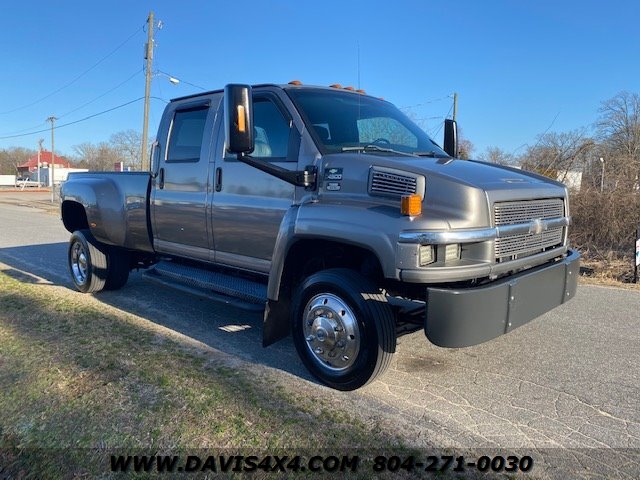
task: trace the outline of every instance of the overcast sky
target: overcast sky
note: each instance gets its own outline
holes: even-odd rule
[[[163,24],[157,35],[153,70],[165,72],[183,81],[174,86],[163,73],[153,78],[150,136],[155,133],[166,99],[201,91],[193,85],[215,90],[230,82],[283,83],[296,79],[315,85],[350,84],[410,109],[437,141],[442,142],[441,121],[451,110],[453,91],[459,93],[458,120],[465,136],[475,144],[477,154],[494,145],[518,154],[544,130],[565,131],[589,125],[596,119],[599,104],[622,90],[640,92],[639,39],[640,2],[628,1],[360,1],[155,1],[59,1],[3,2],[0,18],[0,57],[3,61],[0,95],[0,138],[48,128],[45,118],[56,115],[60,126],[130,102],[127,106],[57,130],[55,149],[71,155],[75,144],[107,140],[111,134],[128,128],[142,130],[144,84],[143,63],[144,25],[150,9]],[[50,149],[50,134],[46,132],[0,139],[0,147],[16,146],[35,148],[40,137]]]

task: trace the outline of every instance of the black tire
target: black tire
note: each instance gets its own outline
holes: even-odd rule
[[[336,268],[318,272],[305,279],[295,294],[292,307],[292,335],[298,353],[306,367],[315,377],[332,388],[348,391],[362,387],[383,373],[390,364],[396,345],[395,319],[391,308],[377,286],[366,277],[353,270]],[[353,352],[350,356],[341,354],[345,352]]]
[[[107,276],[104,288],[106,290],[117,290],[123,287],[127,283],[130,270],[130,255],[128,251],[117,247],[113,247],[109,246],[107,252]]]
[[[72,280],[76,288],[83,293],[92,293],[100,291],[104,288],[107,277],[107,258],[105,246],[99,243],[92,235],[89,230],[78,230],[73,233],[70,240],[68,255],[68,264]]]

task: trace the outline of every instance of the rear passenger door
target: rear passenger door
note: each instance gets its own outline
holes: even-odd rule
[[[159,130],[168,132],[166,139],[158,139],[159,143],[157,149],[160,156],[157,173],[153,181],[152,202],[152,216],[154,240],[154,248],[159,252],[203,260],[211,260],[212,242],[208,211],[208,200],[210,193],[209,153],[215,114],[222,95],[218,95],[213,98],[187,103],[177,104],[173,110],[166,113],[162,121],[169,123]]]
[[[268,273],[279,227],[283,217],[294,201],[295,186],[237,160],[236,156],[225,152],[224,128],[221,121],[215,157],[216,180],[212,212],[216,263]],[[254,92],[253,99],[254,105],[255,148],[252,156],[290,170],[296,170],[300,143],[300,136],[286,107],[275,92]]]

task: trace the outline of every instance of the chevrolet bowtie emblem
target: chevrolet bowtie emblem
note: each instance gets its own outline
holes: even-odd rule
[[[536,219],[531,222],[529,229],[529,233],[532,234],[538,234],[542,233],[545,229],[543,224],[542,219]]]

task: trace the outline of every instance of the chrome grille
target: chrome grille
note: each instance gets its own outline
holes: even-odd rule
[[[377,170],[373,170],[371,175],[370,186],[370,193],[393,196],[399,196],[417,193],[417,185],[418,179],[415,177],[403,175]]]
[[[498,258],[510,255],[526,253],[534,253],[548,247],[561,244],[563,239],[563,227],[559,227],[539,234],[519,234],[502,238],[496,239],[496,256]]]
[[[530,222],[536,219],[550,219],[564,216],[564,201],[560,198],[510,202],[502,202],[494,204],[494,225],[498,226]],[[563,243],[564,235],[564,227],[559,227],[538,233],[532,233],[518,234],[497,238],[495,244],[495,257],[499,260],[507,260],[514,256],[520,258],[540,252],[547,248],[559,246]]]
[[[564,204],[563,200],[559,198],[551,199],[496,203],[494,206],[494,220],[496,226],[527,222],[534,219],[544,219],[564,217]]]

